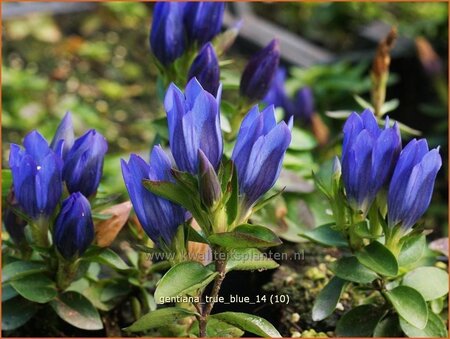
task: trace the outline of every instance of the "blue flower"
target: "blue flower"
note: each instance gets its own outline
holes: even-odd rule
[[[219,64],[214,48],[211,43],[206,43],[203,47],[197,56],[194,60],[189,70],[188,75],[188,80],[193,79],[191,78],[196,77],[199,82],[205,90],[215,96],[219,87],[220,83],[220,71]]]
[[[399,158],[393,174],[388,193],[388,225],[392,227],[399,224],[406,229],[412,227],[425,212],[430,204],[436,176],[442,164],[442,160],[438,148],[429,150],[425,139],[417,140],[413,138],[402,151]]]
[[[94,227],[91,215],[91,208],[88,200],[81,193],[77,192],[78,193],[72,193],[67,199],[63,201],[62,206],[55,223],[54,232],[54,242],[60,254],[66,259],[71,259],[75,256],[81,256],[93,241],[94,237]]]
[[[49,216],[53,213],[60,199],[62,192],[62,169],[63,163],[61,158],[62,148],[61,141],[54,152],[49,146],[46,140],[36,131],[31,131],[24,139],[24,150],[15,144],[11,144],[9,162],[12,173],[15,196],[20,206],[29,217],[36,218],[42,215]]]
[[[101,134],[94,130],[90,130],[76,140],[73,146],[68,152],[65,158],[63,172],[63,177],[69,193],[80,192],[88,198],[96,192],[102,176],[104,157],[108,147],[105,139]]]
[[[74,143],[74,131],[70,112],[67,112],[62,120],[59,125],[51,142],[50,147],[54,150],[56,150],[60,142],[63,141],[63,159],[67,154],[69,150],[70,150]]]
[[[195,77],[188,83],[184,94],[173,84],[170,85],[165,97],[164,104],[168,118],[169,138],[171,150],[176,163],[179,169],[194,174],[198,174],[198,150],[202,150],[212,165],[217,170],[222,157],[223,147],[223,142],[220,125],[220,117],[219,106],[221,89],[219,87],[217,100],[213,95],[204,90]]]
[[[184,12],[184,19],[185,27],[189,40],[198,42],[201,45],[209,41],[213,38],[220,32],[222,24],[225,4],[222,2],[189,2],[185,5]]]
[[[287,94],[285,86],[286,76],[286,69],[283,67],[279,67],[276,72],[275,76],[267,93],[263,100],[267,105],[274,105],[274,107],[279,107],[283,108],[287,116],[291,116],[293,110],[292,103],[289,98]]]
[[[258,101],[263,99],[271,86],[273,80],[278,67],[280,56],[280,49],[278,39],[273,39],[270,44],[261,50],[250,59],[245,68],[241,77],[240,86],[240,91],[241,95],[255,101]]]
[[[342,157],[342,175],[347,197],[353,209],[362,211],[364,215],[368,212],[370,206],[378,192],[383,188],[387,188],[389,183],[401,149],[401,141],[399,129],[396,122],[393,127],[389,127],[389,122],[387,118],[384,130],[379,128],[375,117],[370,110],[366,110],[360,115],[353,113],[351,114],[344,125],[344,135]]]
[[[297,91],[295,98],[295,110],[296,108],[295,116],[299,118],[302,122],[309,123],[311,120],[312,116],[314,113],[314,99],[313,94],[311,88],[307,87],[303,87]]]
[[[143,179],[148,179],[156,181],[173,181],[170,171],[171,169],[171,164],[169,159],[160,146],[155,146],[151,152],[150,163],[149,165],[139,156],[132,154],[128,163],[123,160],[121,161],[123,177],[132,203],[137,216],[143,228],[152,241],[159,246],[162,239],[166,244],[170,244],[174,236],[179,225],[185,221],[185,210],[180,206],[158,196],[148,191],[142,184]]]
[[[276,124],[274,107],[270,106],[260,113],[258,107],[254,106],[249,112],[244,119],[240,128],[232,155],[232,159],[235,164],[238,176],[239,189],[243,197],[245,207],[249,208],[265,193],[274,185],[280,173],[283,159],[291,140],[292,118],[287,125],[284,121]]]
[[[164,65],[169,65],[184,53],[186,46],[186,41],[185,32],[183,24],[183,12],[184,4],[172,2],[157,2],[154,8],[153,18],[150,36],[150,43],[153,53],[160,62]]]

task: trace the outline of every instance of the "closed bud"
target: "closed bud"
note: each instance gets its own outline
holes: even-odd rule
[[[222,24],[225,4],[222,2],[189,2],[185,5],[184,12],[184,21],[187,34],[190,41],[196,41],[201,45],[209,41],[220,32]]]
[[[78,193],[72,193],[67,199],[63,201],[62,206],[55,223],[54,232],[54,243],[59,252],[65,259],[69,260],[82,255],[92,242],[94,238],[94,227],[91,212],[91,208],[89,202],[81,193],[77,192]]]
[[[384,129],[379,128],[377,121],[373,113],[369,110],[365,110],[361,115],[354,113],[351,114],[344,125],[344,135],[342,157],[342,174],[347,197],[352,208],[357,211],[362,211],[365,216],[373,201],[380,190],[388,187],[390,181],[401,150],[401,142],[400,133],[397,123],[393,127],[389,127],[388,118]]]
[[[49,146],[47,142],[37,131],[33,131],[26,136],[24,140],[24,145],[25,149],[21,149],[19,145],[11,144],[9,163],[11,169],[13,181],[15,197],[19,205],[24,212],[33,219],[37,219],[41,216],[51,216],[59,202],[62,192],[62,180],[61,176],[63,163],[60,156],[61,152],[60,147],[58,152],[54,152]]]
[[[173,240],[179,225],[185,221],[186,215],[185,209],[179,205],[158,196],[152,193],[145,188],[142,182],[144,179],[156,181],[173,181],[171,173],[171,164],[170,160],[159,145],[153,148],[150,158],[150,164],[146,163],[142,158],[134,154],[131,155],[128,163],[122,160],[122,172],[123,178],[136,214],[143,229],[156,245],[160,247],[165,244],[170,245]]]
[[[154,9],[152,25],[150,35],[150,43],[152,52],[162,65],[170,65],[179,57],[184,53],[186,46],[186,39],[183,24],[183,14],[184,4],[182,3],[170,2],[157,2]]]
[[[63,142],[62,151],[63,158],[64,158],[73,145],[75,137],[74,136],[74,132],[72,120],[70,112],[68,111],[60,123],[51,142],[50,147],[56,152],[61,142]]]
[[[203,152],[200,149],[198,153],[199,161],[199,173],[200,193],[202,201],[207,207],[212,207],[220,200],[221,196],[221,188],[218,177],[213,167]]]
[[[195,76],[204,89],[213,95],[216,96],[220,83],[220,72],[219,63],[213,46],[211,43],[207,43],[201,50],[197,56],[194,60],[189,70],[188,75],[188,80],[192,79]]]
[[[291,140],[292,118],[287,125],[284,121],[276,124],[274,107],[270,106],[260,113],[256,105],[246,116],[243,121],[240,128],[232,155],[232,159],[236,167],[238,178],[239,189],[243,199],[243,205],[248,209],[264,194],[274,185],[280,174],[283,158]]]
[[[412,227],[426,211],[431,201],[435,181],[437,173],[442,165],[442,160],[438,149],[429,150],[425,139],[417,140],[413,138],[402,151],[395,168],[389,188],[388,195],[388,226],[393,227],[399,224],[406,230]]]
[[[104,158],[108,147],[105,139],[101,134],[94,130],[90,130],[76,140],[73,146],[67,154],[64,163],[63,174],[63,178],[66,183],[67,188],[70,193],[80,192],[88,198],[96,192],[102,175]]]
[[[165,97],[164,104],[168,119],[169,137],[170,147],[174,158],[179,170],[188,172],[194,175],[198,173],[199,163],[198,154],[198,150],[202,150],[205,155],[214,168],[217,169],[222,158],[223,148],[223,141],[220,123],[219,99],[221,91],[219,87],[217,99],[203,88],[196,78],[192,78],[189,82],[186,87],[184,95],[174,84],[170,85]]]
[[[310,123],[314,112],[314,101],[313,94],[311,88],[307,87],[303,87],[297,91],[295,99],[295,104],[296,116],[301,121],[305,123]]]
[[[240,93],[242,96],[254,101],[258,101],[263,99],[267,93],[271,85],[278,67],[280,56],[280,49],[278,40],[274,38],[266,47],[261,50],[250,59],[245,68],[241,77],[240,86]]]

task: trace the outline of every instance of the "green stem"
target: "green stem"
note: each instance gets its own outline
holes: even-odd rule
[[[400,252],[401,248],[400,240],[403,235],[403,233],[401,229],[401,227],[397,226],[392,229],[390,233],[386,234],[386,240],[385,245],[395,256],[397,258]]]
[[[59,256],[58,259],[58,266],[56,280],[58,288],[63,291],[71,284],[77,273],[79,265],[79,260],[72,261],[68,261],[63,258]]]
[[[31,224],[31,228],[32,236],[34,241],[37,246],[46,248],[50,246],[48,235],[48,220],[47,218],[40,216],[35,222]]]
[[[382,227],[379,219],[378,208],[376,203],[374,202],[371,207],[369,211],[370,229],[372,235],[376,237],[378,237],[382,235]]]

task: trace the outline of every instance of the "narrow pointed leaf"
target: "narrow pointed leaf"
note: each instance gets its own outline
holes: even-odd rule
[[[359,262],[368,268],[379,274],[386,276],[396,276],[398,273],[398,264],[396,259],[394,255],[383,245],[377,241],[375,241],[365,247],[360,251],[355,254]]]
[[[241,329],[245,331],[250,332],[257,335],[262,337],[281,338],[280,333],[276,330],[274,326],[264,319],[254,315],[238,312],[225,312],[223,313],[215,314],[210,317],[228,323]]]
[[[337,277],[333,277],[318,295],[316,300],[313,306],[312,313],[312,317],[313,321],[320,321],[326,318],[333,313],[344,289],[348,283],[346,281]]]

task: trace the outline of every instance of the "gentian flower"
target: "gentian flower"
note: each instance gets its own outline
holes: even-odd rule
[[[223,141],[221,131],[219,105],[221,88],[219,87],[217,100],[213,95],[204,90],[195,77],[188,83],[184,94],[173,84],[170,85],[165,97],[164,104],[168,118],[169,138],[171,150],[176,163],[179,169],[194,174],[198,174],[198,150],[202,150],[212,165],[217,170],[222,157],[223,147]]]
[[[220,32],[222,24],[225,4],[222,2],[189,2],[185,5],[184,12],[184,19],[185,27],[189,40],[198,42],[201,45],[209,41],[213,38]]]
[[[287,125],[284,121],[276,124],[274,106],[269,106],[260,113],[257,105],[251,109],[242,122],[234,149],[232,155],[232,159],[236,167],[240,192],[242,196],[244,208],[248,209],[265,193],[274,185],[279,175],[284,155],[291,141],[292,118]]]
[[[32,131],[24,138],[24,150],[15,144],[11,144],[9,161],[9,165],[11,169],[13,180],[15,197],[20,206],[27,215],[34,219],[43,216],[50,216],[53,212],[59,201],[62,193],[62,169],[63,163],[61,157],[63,143],[59,142],[55,152],[52,150],[45,139],[36,131]]]
[[[290,116],[293,109],[292,104],[287,94],[285,86],[286,76],[286,69],[283,67],[279,67],[276,72],[275,76],[267,93],[263,100],[267,106],[272,105],[275,107],[280,107],[284,109],[287,116]]]
[[[172,2],[159,2],[155,4],[153,15],[153,19],[150,36],[150,43],[154,56],[164,65],[169,65],[184,53],[186,46],[186,38],[183,23],[183,12],[184,4]]]
[[[348,200],[353,209],[362,211],[365,215],[378,192],[383,188],[388,186],[390,180],[401,149],[401,140],[398,125],[395,123],[393,127],[389,127],[389,122],[387,118],[384,130],[379,128],[375,117],[370,110],[366,110],[360,115],[353,113],[351,114],[344,125],[344,135],[342,157],[342,172],[343,180]]]
[[[193,79],[191,78],[196,77],[199,82],[205,90],[215,96],[219,87],[220,83],[220,71],[218,59],[215,52],[214,48],[211,43],[206,43],[203,47],[197,56],[194,60],[189,70],[188,75],[188,80]]]
[[[156,181],[173,181],[170,171],[171,169],[171,164],[169,159],[160,146],[155,146],[151,152],[150,163],[149,165],[139,156],[132,154],[128,163],[123,160],[121,161],[123,177],[132,203],[137,216],[143,228],[152,241],[159,246],[163,240],[166,244],[170,244],[174,236],[179,225],[185,221],[185,210],[179,205],[175,204],[152,193],[145,188],[142,183],[143,179],[148,179]]]
[[[269,90],[278,67],[280,56],[280,49],[278,40],[274,38],[266,47],[261,50],[250,59],[245,68],[241,77],[240,84],[240,91],[241,95],[255,101],[258,101],[263,99]]]
[[[90,130],[76,140],[73,146],[68,152],[64,160],[63,178],[66,183],[67,188],[70,193],[80,192],[87,197],[89,197],[96,192],[102,176],[104,157],[108,147],[105,139],[101,134],[94,130]]]
[[[296,115],[300,120],[306,123],[309,123],[314,112],[314,101],[313,94],[311,88],[307,87],[303,87],[297,91],[295,99],[295,103]]]
[[[73,257],[82,255],[92,242],[94,238],[94,227],[91,215],[91,209],[89,201],[81,193],[77,192],[71,194],[67,199],[63,201],[62,206],[55,223],[54,234],[54,242],[60,254],[66,259],[72,259]]]
[[[412,227],[425,212],[430,204],[436,176],[442,164],[442,160],[438,148],[429,150],[425,139],[417,140],[413,138],[402,151],[399,158],[393,174],[388,193],[388,225],[392,227],[399,224],[405,229]]]
[[[59,142],[64,141],[63,146],[63,159],[73,145],[75,137],[74,136],[74,132],[72,120],[70,112],[67,112],[62,120],[59,125],[51,142],[50,146],[54,151],[58,146]]]

